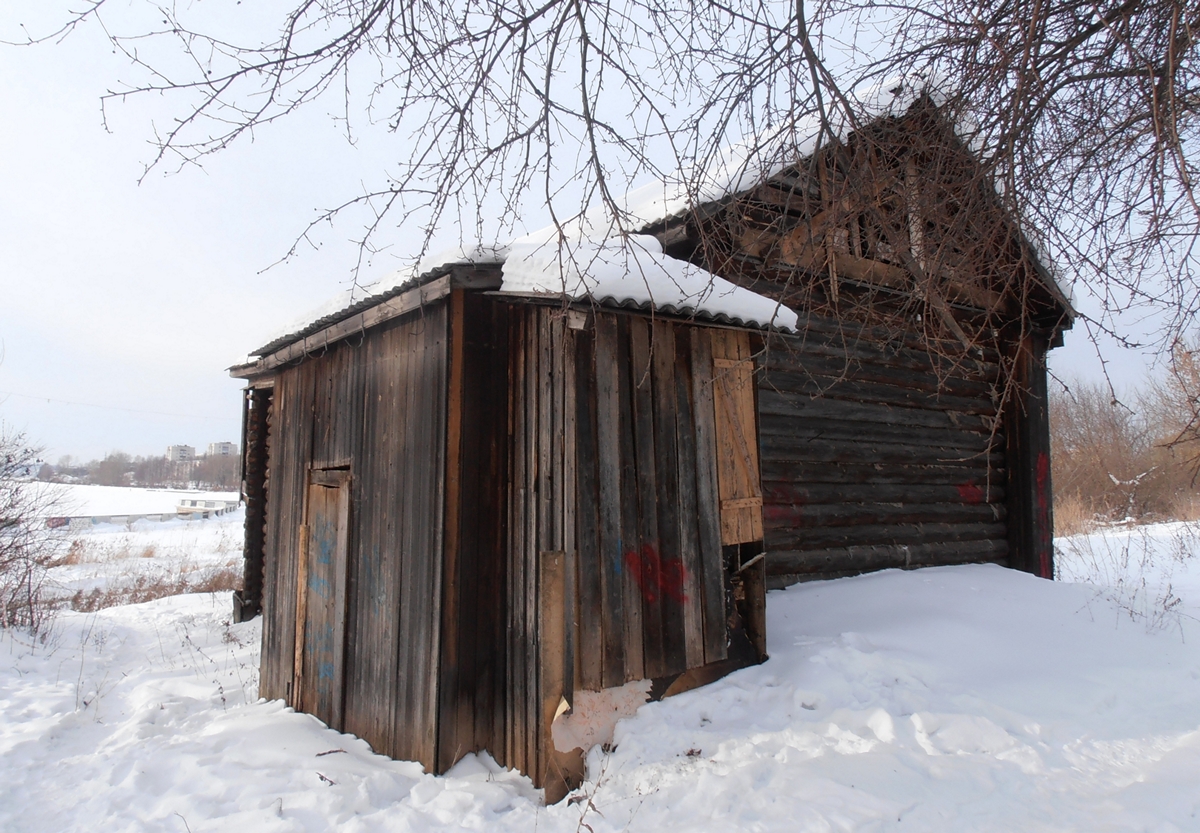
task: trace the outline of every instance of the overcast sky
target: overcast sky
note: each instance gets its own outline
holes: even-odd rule
[[[185,443],[201,448],[214,441],[240,439],[240,385],[224,371],[269,335],[345,288],[356,254],[353,223],[323,231],[320,249],[307,248],[288,263],[262,271],[280,258],[318,210],[349,198],[405,150],[397,138],[369,131],[352,147],[333,118],[315,110],[268,129],[197,167],[169,176],[157,170],[137,184],[151,153],[152,119],[162,123],[171,110],[154,101],[110,108],[108,133],[101,122],[99,96],[126,72],[124,64],[94,32],[79,32],[62,44],[30,48],[0,47],[0,418],[44,447],[51,462],[67,454],[87,460],[117,449],[137,455],[161,454],[169,443]],[[1059,375],[1093,377],[1100,373],[1093,349],[1082,332],[1067,334],[1066,347],[1053,354],[1052,368]],[[362,280],[374,281],[404,264],[407,236],[387,230],[379,240],[393,247],[368,266]],[[1145,374],[1145,358],[1106,347],[1111,372],[1118,385],[1136,385]],[[0,22],[0,34],[12,35],[11,20]],[[445,234],[441,242],[453,245],[458,235]]]

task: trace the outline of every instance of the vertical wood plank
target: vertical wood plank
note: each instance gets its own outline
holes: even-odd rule
[[[510,766],[527,772],[525,749],[525,699],[526,695],[524,617],[524,597],[525,579],[524,562],[527,534],[527,450],[529,432],[527,424],[526,356],[528,349],[527,310],[513,307],[513,318],[515,333],[512,342],[512,367],[513,381],[511,398],[513,459],[512,478],[513,511],[510,524],[512,539],[508,587],[509,632],[509,693],[508,697],[509,757]]]
[[[463,318],[462,429],[459,484],[460,502],[458,528],[458,682],[443,668],[441,701],[473,704],[472,732],[458,741],[454,760],[467,751],[488,748],[499,763],[506,757],[504,699],[507,621],[506,593],[508,545],[506,461],[508,450],[508,352],[505,304],[478,294],[465,294]],[[446,713],[439,719],[439,745],[444,749],[450,746]],[[443,642],[451,637],[443,632]]]
[[[578,751],[563,753],[554,749],[551,728],[561,703],[567,702],[569,671],[569,630],[567,626],[568,592],[568,561],[566,553],[559,551],[547,551],[539,555],[539,581],[540,613],[538,641],[541,649],[540,679],[542,756],[545,763],[545,771],[542,780],[546,804],[556,803],[581,782],[584,770],[582,755]]]
[[[658,474],[655,466],[656,462],[651,334],[650,323],[641,317],[629,317],[634,409],[634,439],[636,452],[638,508],[639,513],[637,547],[632,556],[627,549],[627,568],[637,573],[642,604],[644,665],[646,676],[652,678],[662,677],[669,673],[665,652],[661,595],[655,587],[661,580],[660,569],[661,543],[659,539]]]
[[[604,686],[606,664],[612,664],[608,679],[624,681],[624,660],[618,628],[614,626],[604,604],[606,589],[614,589],[615,601],[620,604],[619,581],[617,575],[607,576],[601,568],[600,498],[599,467],[605,467],[608,491],[618,490],[617,459],[616,369],[612,362],[606,379],[607,397],[605,401],[608,450],[603,460],[595,430],[599,417],[593,332],[582,331],[575,334],[575,371],[577,514],[577,545],[578,641],[578,687],[588,691],[599,691]],[[616,505],[611,506],[607,519],[609,537],[616,537],[620,525]],[[616,350],[610,349],[610,360],[616,360]]]
[[[462,500],[461,475],[463,444],[463,386],[466,337],[464,329],[464,293],[460,288],[450,293],[449,350],[450,355],[446,418],[446,470],[443,502],[445,519],[442,596],[442,630],[438,673],[441,679],[438,716],[438,771],[448,770],[464,753],[474,750],[474,666],[464,654],[473,649],[470,638],[474,629],[465,620],[474,611],[465,586],[469,579],[463,570],[459,523]]]
[[[539,466],[542,451],[541,434],[541,379],[540,308],[530,308],[528,315],[529,337],[526,400],[528,427],[528,436],[526,473],[527,477],[526,488],[528,497],[527,538],[523,564],[525,583],[522,594],[525,674],[526,678],[526,698],[523,704],[525,733],[523,738],[527,770],[536,781],[540,782],[539,718],[541,705],[538,693],[537,606],[537,554],[539,550],[541,519],[541,497],[538,488],[542,475]]]
[[[278,429],[281,411],[290,406],[290,397],[286,392],[291,380],[291,374],[282,374],[277,380],[272,399],[273,410],[268,428],[272,451],[267,460],[266,500],[272,509],[267,513],[264,540],[264,613],[261,647],[260,694],[269,699],[289,699],[288,685],[294,666],[294,648],[285,637],[285,622],[290,620],[294,629],[294,588],[289,596],[286,575],[290,554],[284,540],[288,504],[281,502],[293,498],[284,487],[291,444],[296,440],[289,434],[281,434]]]
[[[424,589],[424,624],[430,634],[422,700],[426,721],[422,761],[428,768],[436,767],[440,675],[438,659],[441,645],[441,609],[445,537],[444,496],[446,489],[446,456],[447,400],[449,368],[449,306],[443,302],[430,308],[426,314],[432,325],[425,332],[425,348],[430,360],[430,371],[425,378],[426,402],[431,404],[423,412],[424,443],[421,447],[428,456],[424,510],[429,520],[423,526],[426,538],[424,559],[429,571]]]
[[[269,438],[269,412],[272,406],[272,390],[248,388],[243,393],[242,496],[246,506],[244,529],[243,582],[240,601],[236,606],[235,622],[246,621],[262,612],[263,604],[264,563],[267,516],[267,480],[270,451]]]
[[[547,478],[549,485],[548,498],[545,504],[548,514],[547,523],[548,537],[543,545],[546,550],[566,552],[564,522],[566,515],[564,454],[566,441],[564,400],[565,394],[564,347],[564,315],[556,309],[552,314],[547,310],[544,332],[546,339],[543,349],[548,371],[548,399],[546,410],[549,416],[549,467]]]
[[[623,647],[625,658],[625,677],[622,682],[643,679],[648,676],[645,663],[644,634],[638,556],[640,529],[640,504],[638,498],[638,449],[634,434],[635,411],[634,402],[634,376],[629,317],[608,315],[616,321],[618,430],[620,479],[619,502],[620,525],[617,546],[613,553],[622,584]],[[602,317],[597,313],[597,327]]]
[[[396,654],[397,681],[393,725],[394,757],[416,761],[419,755],[420,711],[415,695],[415,677],[420,671],[420,651],[416,595],[419,591],[417,560],[420,556],[415,537],[415,503],[419,498],[416,493],[420,486],[419,471],[414,454],[408,451],[416,446],[415,406],[419,376],[418,340],[413,327],[400,331],[401,383],[397,390],[397,445],[396,476],[401,486],[396,495],[396,551],[399,569],[398,640],[393,650]]]
[[[362,695],[364,689],[363,678],[371,673],[369,656],[372,652],[373,634],[363,627],[362,608],[368,603],[364,596],[363,547],[371,541],[374,519],[364,512],[363,492],[364,448],[371,448],[366,438],[367,425],[373,415],[366,395],[370,380],[368,364],[377,332],[339,348],[348,350],[350,374],[345,393],[350,416],[346,424],[347,435],[345,441],[346,458],[351,468],[351,476],[347,488],[347,529],[344,606],[344,635],[342,667],[341,730],[355,734],[373,744],[373,735],[367,717],[371,706]]]
[[[295,617],[294,628],[295,633],[293,663],[293,689],[292,707],[299,711],[305,711],[313,708],[314,704],[305,695],[305,653],[308,591],[309,527],[305,524],[299,527],[299,549],[295,580],[296,586],[293,607]]]
[[[728,545],[762,540],[762,494],[758,463],[757,416],[754,401],[754,370],[747,334],[743,331],[715,329],[711,331],[715,380],[714,393],[718,450],[718,478],[721,506],[722,543]]]
[[[540,710],[538,735],[543,759],[548,762],[554,759],[554,751],[550,728],[563,695],[565,680],[565,553],[558,551],[542,551],[538,559],[538,594],[539,620],[538,625]],[[535,777],[534,784],[544,784],[546,804],[560,800],[568,790],[564,779],[556,772],[547,771],[542,778]]]
[[[403,508],[407,499],[408,485],[404,464],[406,427],[408,418],[406,398],[410,384],[409,327],[388,330],[384,353],[387,361],[380,370],[382,388],[382,407],[385,411],[382,486],[384,490],[381,504],[383,523],[380,545],[380,563],[381,579],[387,591],[380,616],[380,623],[387,641],[382,650],[381,672],[388,675],[386,686],[379,693],[387,698],[380,708],[380,719],[386,720],[389,755],[399,757],[401,750],[410,748],[401,734],[407,731],[395,718],[407,705],[403,682],[407,673],[406,658],[402,645],[405,621],[403,609],[406,598],[407,578],[403,555],[407,525]]]
[[[446,340],[447,312],[445,304],[427,306],[406,333],[404,353],[408,383],[400,394],[404,401],[399,474],[405,483],[402,500],[396,507],[400,515],[398,545],[401,561],[400,637],[397,641],[398,677],[394,718],[396,756],[417,760],[432,771],[437,767],[437,680],[440,622],[440,586],[444,518],[441,498],[444,485],[445,399],[447,392]]]
[[[652,390],[656,484],[659,519],[659,550],[657,562],[651,562],[657,573],[654,582],[643,587],[643,592],[654,592],[657,597],[663,638],[663,658],[667,675],[681,673],[687,669],[686,642],[684,623],[684,567],[682,556],[679,467],[677,440],[675,360],[675,330],[670,322],[659,319],[651,323],[652,345]]]
[[[705,661],[710,663],[725,659],[727,655],[727,616],[724,586],[724,569],[720,535],[720,515],[717,468],[717,453],[711,341],[707,330],[690,328],[691,353],[693,358],[692,392],[694,405],[696,462],[696,493],[703,610]]]
[[[332,618],[334,639],[333,654],[334,669],[333,684],[333,701],[331,705],[332,727],[340,731],[344,730],[343,718],[346,688],[346,655],[348,634],[347,623],[348,568],[351,514],[351,507],[349,473],[337,491],[337,535],[334,565],[334,598]]]
[[[589,576],[597,586],[586,590],[584,635],[586,680],[584,687],[593,690],[621,685],[625,682],[626,610],[621,520],[622,490],[620,479],[619,433],[621,416],[619,411],[618,332],[616,318],[610,314],[597,313],[595,319],[595,401],[596,445],[594,452],[598,483],[598,569]],[[581,413],[581,421],[589,418]]]
[[[569,328],[565,316],[560,321],[556,351],[561,351],[560,365],[562,398],[559,407],[563,422],[563,445],[560,456],[563,474],[561,503],[563,550],[566,554],[567,618],[566,624],[567,678],[564,685],[568,700],[572,700],[578,673],[578,591],[577,587],[578,559],[578,514],[577,427],[575,339],[575,331]]]
[[[693,668],[705,664],[703,608],[703,568],[699,535],[700,511],[697,496],[697,457],[695,416],[692,401],[692,379],[691,366],[694,360],[691,335],[695,327],[674,327],[675,347],[674,384],[676,429],[679,539],[682,570],[682,609],[686,668]]]
[[[365,739],[378,752],[390,751],[395,669],[390,657],[394,652],[395,633],[391,613],[397,606],[387,571],[394,559],[386,544],[386,519],[390,516],[388,468],[392,452],[388,430],[391,418],[390,367],[395,358],[389,346],[395,341],[390,329],[381,328],[365,336],[360,350],[361,426],[351,456],[354,462],[353,497],[355,538],[351,541],[352,558],[348,616],[354,638],[347,646],[348,669],[344,718],[345,730]]]

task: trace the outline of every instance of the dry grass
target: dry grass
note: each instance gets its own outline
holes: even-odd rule
[[[51,568],[63,566],[73,566],[81,564],[88,560],[89,556],[87,544],[81,539],[74,539],[70,544],[64,554],[49,561],[47,566]]]
[[[1097,525],[1096,516],[1090,505],[1078,494],[1063,495],[1057,494],[1054,501],[1054,537],[1067,537],[1086,533],[1092,531]]]
[[[1094,585],[1097,598],[1109,599],[1123,618],[1144,622],[1149,631],[1169,627],[1181,627],[1181,618],[1187,615],[1181,607],[1182,599],[1174,593],[1173,581],[1180,569],[1187,569],[1192,561],[1200,555],[1200,529],[1186,524],[1175,524],[1168,527],[1128,526],[1121,530],[1110,528],[1108,534],[1079,536],[1056,544],[1056,580]]]
[[[1193,522],[1200,521],[1200,495],[1194,493],[1181,496],[1175,501],[1173,508],[1173,518],[1178,521]]]
[[[65,602],[67,607],[78,612],[90,612],[114,606],[141,603],[179,594],[232,591],[241,584],[241,571],[232,565],[196,575],[181,574],[173,578],[144,576],[137,576],[131,583],[77,592]]]

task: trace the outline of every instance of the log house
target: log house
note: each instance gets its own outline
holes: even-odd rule
[[[1069,303],[948,125],[927,104],[869,125],[840,144],[783,167],[744,191],[645,222],[665,251],[799,312],[795,333],[721,316],[600,297],[505,293],[503,255],[447,262],[275,340],[230,372],[247,381],[243,437],[246,509],[245,588],[234,597],[237,617],[264,615],[260,692],[367,740],[376,751],[442,772],[476,749],[528,774],[554,801],[579,782],[583,750],[560,725],[588,735],[587,709],[682,691],[766,658],[765,589],[886,568],[988,562],[1053,577],[1045,355],[1072,323]]]

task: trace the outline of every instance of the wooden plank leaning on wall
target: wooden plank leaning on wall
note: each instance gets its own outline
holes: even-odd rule
[[[732,562],[736,599],[740,582],[743,595],[746,632],[760,657],[766,657],[766,628],[765,615],[766,565],[763,550],[763,500],[759,461],[755,367],[755,360],[751,352],[749,335],[746,331],[713,329],[711,333],[717,464],[722,546],[737,550]]]

